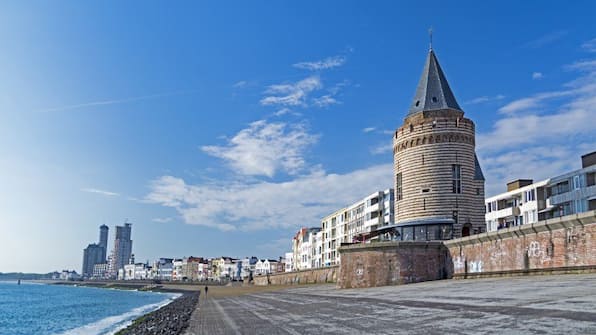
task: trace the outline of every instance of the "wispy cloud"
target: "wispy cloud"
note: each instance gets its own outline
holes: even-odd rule
[[[147,201],[176,209],[187,224],[202,225],[226,231],[233,230],[254,230],[276,228],[297,228],[304,225],[317,225],[321,217],[366,195],[362,190],[372,191],[388,188],[392,178],[392,164],[384,164],[357,170],[343,174],[327,173],[321,170],[289,181],[276,183],[270,182],[256,182],[224,181],[218,184],[189,185],[183,179],[172,176],[162,176],[150,184],[151,191],[146,197]]]
[[[120,196],[120,194],[118,193],[113,192],[105,190],[103,190],[95,188],[82,188],[81,191],[90,193],[99,194],[105,196],[113,197]]]
[[[331,105],[337,104],[341,103],[339,101],[335,99],[332,95],[328,94],[317,98],[313,99],[313,104],[318,107],[327,107]]]
[[[162,93],[150,95],[138,96],[131,97],[118,99],[104,100],[95,101],[76,104],[62,106],[43,109],[38,110],[38,112],[53,112],[75,110],[79,109],[83,109],[91,107],[101,106],[105,106],[121,104],[129,103],[146,100],[175,96],[188,94],[197,91],[190,91],[179,91]]]
[[[266,96],[259,102],[263,105],[273,105],[292,106],[307,105],[307,100],[310,93],[323,87],[320,77],[316,76],[311,76],[294,83],[289,83],[272,85],[267,88],[265,92]]]
[[[543,73],[539,72],[533,72],[532,75],[532,79],[534,80],[538,80],[543,78],[544,77]]]
[[[491,130],[477,135],[476,147],[487,179],[486,194],[491,195],[505,191],[505,182],[518,178],[545,179],[578,168],[581,155],[593,151],[596,146],[596,139],[592,120],[596,120],[596,61],[587,60],[574,63],[563,68],[579,72],[578,77],[572,81],[564,84],[560,90],[539,93],[512,102],[501,108],[501,118],[497,120]]]
[[[371,154],[376,155],[383,155],[389,153],[393,151],[393,145],[391,141],[385,141],[381,143],[380,143],[376,146],[370,149]]]
[[[322,60],[310,62],[300,62],[292,65],[295,66],[293,67],[315,71],[323,70],[341,66],[346,62],[346,56],[332,56],[334,57],[329,57]]]
[[[590,52],[596,52],[596,38],[594,38],[582,44],[582,48],[587,51]]]
[[[252,175],[273,177],[279,171],[283,171],[291,175],[295,175],[305,167],[304,155],[307,148],[318,140],[318,136],[309,133],[305,124],[289,124],[282,122],[269,122],[265,120],[261,120],[252,123],[229,140],[225,146],[204,146],[200,148],[206,153],[222,159],[227,163],[238,173],[244,175]]]
[[[484,103],[493,101],[497,101],[501,100],[505,98],[505,96],[501,94],[497,94],[499,95],[491,96],[481,96],[464,102],[464,105],[471,105]]]
[[[558,30],[560,31],[556,31],[548,33],[535,39],[528,42],[524,45],[524,47],[533,48],[539,48],[555,42],[561,39],[567,35],[569,31],[563,30]]]
[[[362,131],[365,133],[369,133],[374,131],[377,129],[374,127],[365,127],[367,128],[363,128]]]
[[[247,86],[248,82],[243,80],[241,81],[239,81],[233,84],[232,87],[237,88],[242,88],[246,86]]]
[[[574,90],[564,90],[560,91],[547,92],[536,94],[532,96],[515,100],[507,104],[499,109],[499,113],[510,114],[526,110],[530,110],[535,109],[542,106],[545,101],[551,99],[566,97],[574,94]]]
[[[170,217],[166,217],[164,218],[153,218],[152,220],[153,222],[162,223],[167,223],[172,221],[173,219]]]

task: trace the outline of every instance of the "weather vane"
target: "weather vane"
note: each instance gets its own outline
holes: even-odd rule
[[[428,30],[430,42],[430,50],[432,50],[432,38],[433,30],[432,25]]]

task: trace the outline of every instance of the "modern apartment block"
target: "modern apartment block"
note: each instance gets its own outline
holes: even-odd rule
[[[94,270],[94,266],[105,262],[105,259],[102,258],[105,253],[105,249],[99,245],[94,243],[95,244],[89,244],[84,250],[82,273],[83,277],[92,277]]]
[[[517,180],[507,184],[508,192],[485,199],[486,212],[485,216],[487,231],[494,231],[500,229],[539,221],[596,209],[596,151],[582,156],[582,168],[568,173],[535,183],[531,180]]]
[[[107,246],[108,226],[102,225],[100,229],[99,243],[89,244],[84,250],[82,272],[83,277],[92,277],[94,274],[94,266],[106,262],[106,250]]]
[[[297,232],[292,241],[292,266],[293,270],[302,270],[314,268],[321,266],[322,240],[322,235],[321,228],[317,227],[312,227],[310,228],[302,228]]]
[[[114,245],[111,257],[110,268],[110,272],[113,277],[118,273],[118,270],[123,269],[124,265],[129,264],[132,254],[131,226],[131,223],[125,223],[124,226],[116,226]]]
[[[108,237],[109,227],[104,224],[100,226],[99,246],[103,247],[102,262],[100,263],[104,263],[106,261],[108,246]]]
[[[340,256],[337,250],[341,245],[341,243],[350,243],[354,242],[357,236],[368,233],[382,227],[394,224],[394,189],[387,189],[373,193],[347,207],[341,209],[323,218],[321,223],[322,233],[322,265],[327,266],[339,264]]]

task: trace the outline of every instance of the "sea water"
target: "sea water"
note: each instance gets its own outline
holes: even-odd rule
[[[160,293],[72,286],[68,285],[50,285],[23,283],[19,285],[15,282],[0,282],[0,334],[5,335],[59,334],[72,335],[112,334],[118,330],[123,328],[136,318],[168,303],[178,295],[175,294],[164,294]]]

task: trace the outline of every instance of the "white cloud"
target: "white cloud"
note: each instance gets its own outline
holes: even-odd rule
[[[332,56],[334,57],[329,57],[319,61],[309,62],[300,62],[293,65],[294,67],[314,71],[316,71],[328,69],[341,66],[346,62],[346,58],[343,56]]]
[[[392,164],[383,164],[343,174],[332,174],[320,170],[290,181],[276,183],[261,181],[252,183],[233,181],[225,181],[218,184],[190,185],[183,180],[172,176],[164,176],[150,183],[151,191],[146,197],[147,201],[176,209],[186,223],[218,228],[225,231],[238,229],[245,230],[267,229],[277,227],[294,228],[319,225],[322,217],[339,208],[354,202],[372,192],[390,187],[392,172]]]
[[[120,195],[119,193],[111,192],[112,191],[103,190],[95,188],[84,188],[80,191],[91,193],[98,194],[106,196],[115,197]]]
[[[536,109],[537,108],[543,106],[543,102],[550,99],[559,98],[569,96],[574,94],[574,90],[565,90],[561,91],[548,92],[536,94],[530,97],[523,98],[515,100],[500,108],[498,112],[506,114],[511,114],[526,110]]]
[[[361,130],[365,133],[368,133],[376,130],[376,128],[374,127],[367,127]]]
[[[515,150],[509,150],[497,155],[480,156],[479,158],[486,179],[485,194],[489,197],[506,191],[506,183],[521,178],[528,178],[537,181],[543,180],[570,171],[580,168],[580,156],[593,150],[596,146],[596,142],[589,143],[571,144],[559,144],[540,146],[541,145]]]
[[[582,44],[582,48],[588,51],[589,52],[596,52],[596,38],[594,38]]]
[[[563,30],[559,31],[556,31],[549,33],[537,38],[537,39],[527,42],[524,46],[524,47],[535,48],[539,48],[547,45],[557,41],[558,40],[559,40],[568,34],[568,32]]]
[[[544,77],[542,73],[540,72],[533,72],[532,75],[532,79],[537,80],[542,79]]]
[[[501,94],[493,96],[483,96],[472,99],[464,102],[464,105],[471,105],[489,102],[490,101],[496,101],[501,100],[505,98],[505,96]]]
[[[168,217],[164,218],[153,218],[152,220],[153,222],[162,223],[167,223],[172,221],[172,218]]]
[[[229,164],[235,173],[243,175],[257,175],[272,177],[279,171],[283,171],[293,176],[305,168],[304,154],[307,148],[318,141],[318,136],[308,133],[305,124],[289,124],[281,122],[270,123],[264,120],[251,123],[248,128],[242,130],[229,140],[226,146],[204,146],[200,148],[206,153],[222,159]]]
[[[580,75],[574,80],[563,85],[561,90],[540,93],[511,102],[499,110],[503,115],[494,125],[490,131],[477,134],[477,149],[487,182],[486,187],[486,194],[490,196],[505,191],[506,182],[520,178],[539,180],[558,175],[580,167],[580,156],[595,149],[596,141],[593,123],[596,118],[596,61],[581,61],[565,67],[568,69],[580,71]]]
[[[375,147],[370,150],[371,154],[376,155],[380,155],[389,153],[393,151],[393,145],[391,141],[387,141],[379,144]]]
[[[237,88],[242,88],[246,86],[247,86],[248,82],[243,80],[241,81],[239,81],[233,84],[232,87]]]
[[[308,98],[308,95],[315,90],[321,89],[323,86],[319,77],[317,76],[311,76],[295,83],[271,85],[266,89],[265,94],[269,94],[259,101],[263,105],[301,106],[305,106]]]
[[[325,107],[336,104],[337,104],[341,103],[335,99],[332,95],[324,95],[320,97],[313,99],[313,104],[318,107]]]
[[[289,108],[283,108],[274,113],[274,116],[282,116],[288,114],[292,112]]]

